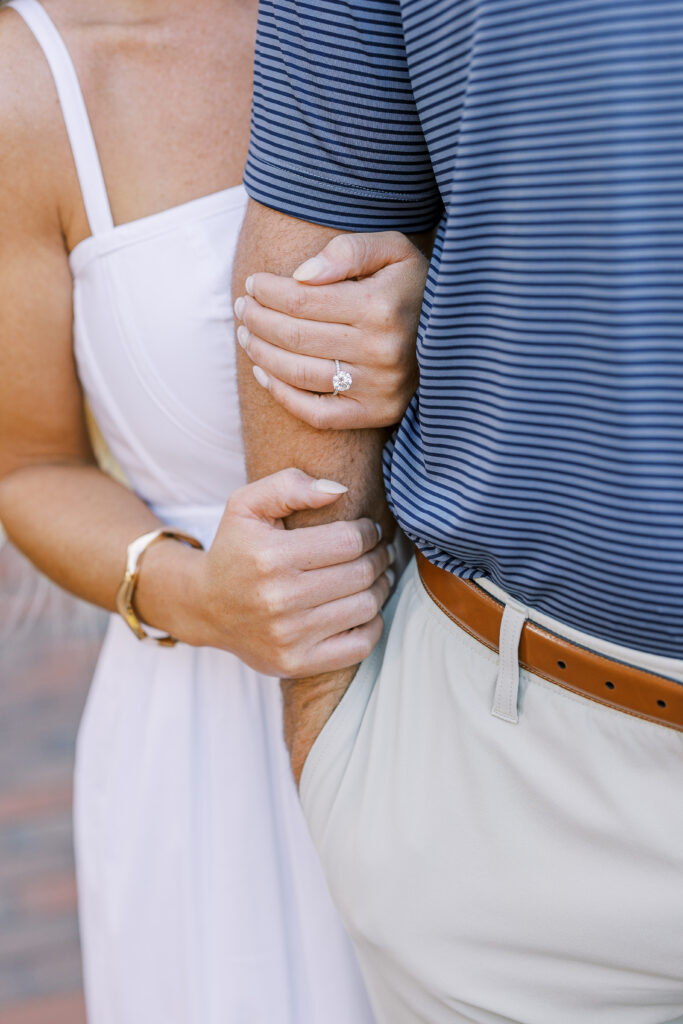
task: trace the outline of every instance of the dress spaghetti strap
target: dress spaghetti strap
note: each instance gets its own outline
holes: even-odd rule
[[[7,6],[13,8],[24,20],[44,52],[54,79],[74,159],[91,232],[93,236],[114,226],[106,188],[89,118],[75,68],[65,44],[57,28],[38,0],[10,0]]]

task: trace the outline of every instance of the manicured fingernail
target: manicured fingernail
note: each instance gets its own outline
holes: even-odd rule
[[[246,280],[245,285],[245,289],[248,295],[252,296],[254,295],[253,284],[253,280],[254,282],[253,276],[249,276]]]
[[[385,574],[389,583],[390,588],[393,589],[396,580],[396,576],[394,571],[390,568],[388,568]]]
[[[234,304],[234,312],[238,319],[242,319],[245,307],[246,301],[244,297],[238,297]]]
[[[391,565],[395,562],[396,558],[396,549],[393,543],[387,546],[387,552],[389,560],[389,565]]]
[[[267,374],[259,366],[255,365],[252,367],[254,376],[259,384],[266,389],[270,388],[269,387],[269,379]]]
[[[292,276],[296,280],[302,282],[309,282],[329,268],[328,262],[319,255],[306,261],[295,270]]]
[[[314,481],[311,486],[313,490],[328,494],[341,494],[347,492],[348,488],[342,484],[328,479],[321,478]]]
[[[246,349],[247,342],[249,337],[249,330],[242,324],[237,331],[237,337],[238,341],[242,348]]]
[[[379,522],[375,522],[374,524],[378,534],[378,540],[381,541],[383,537],[383,529],[380,523]]]

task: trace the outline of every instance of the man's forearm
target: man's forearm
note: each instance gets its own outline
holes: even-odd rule
[[[295,419],[272,400],[267,393],[254,379],[251,362],[237,345],[239,391],[248,476],[252,480],[293,465],[313,475],[336,480],[348,486],[348,493],[329,510],[297,513],[288,520],[289,525],[306,525],[342,518],[351,519],[366,515],[382,523],[387,533],[392,527],[382,485],[381,453],[385,435],[383,431],[319,431]],[[233,297],[244,295],[246,278],[257,270],[290,275],[299,264],[322,249],[338,231],[302,222],[250,202],[239,244],[233,275]],[[290,749],[295,775],[298,779],[306,755],[317,735],[353,678],[355,668],[304,680],[288,680],[283,683],[285,733]]]

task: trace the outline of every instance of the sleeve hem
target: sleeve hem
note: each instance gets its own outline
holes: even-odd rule
[[[256,159],[251,154],[245,167],[244,184],[250,197],[268,207],[302,220],[326,226],[358,231],[396,229],[414,233],[431,229],[438,223],[443,209],[440,197],[433,189],[421,189],[411,192],[369,188],[333,175],[321,175],[270,160]]]
[[[371,188],[367,186],[355,184],[339,175],[327,174],[317,174],[313,171],[298,168],[294,170],[283,162],[271,159],[267,160],[259,159],[257,160],[250,156],[247,166],[256,172],[261,168],[265,171],[269,169],[276,172],[283,179],[301,184],[302,178],[310,179],[311,183],[330,189],[337,187],[343,193],[352,192],[362,198],[374,198],[392,202],[415,203],[423,199],[433,200],[434,193],[432,189],[421,189],[415,192],[406,192],[398,189],[394,190],[387,188]]]

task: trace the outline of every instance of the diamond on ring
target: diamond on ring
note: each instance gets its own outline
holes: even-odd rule
[[[332,379],[333,396],[349,390],[352,384],[352,377],[350,372],[342,369],[339,360],[334,359],[336,371]]]

